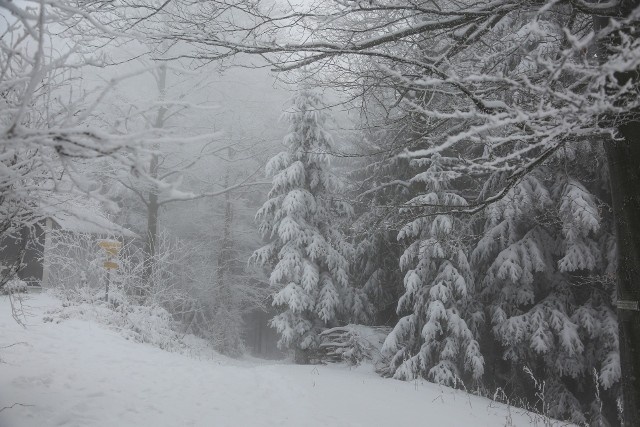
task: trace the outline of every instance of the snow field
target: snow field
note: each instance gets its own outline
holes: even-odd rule
[[[71,318],[58,323],[42,321],[45,310],[61,305],[59,301],[46,294],[30,295],[24,306],[28,313],[26,329],[17,324],[11,316],[8,297],[0,297],[0,394],[0,408],[17,403],[23,404],[0,412],[0,427],[166,427],[201,426],[213,427],[242,426],[340,427],[397,426],[463,427],[472,426],[536,425],[534,415],[461,392],[425,382],[404,382],[378,377],[368,365],[354,369],[343,366],[303,366],[248,359],[237,361],[213,353],[207,357],[195,358],[127,340],[118,332],[93,322]]]

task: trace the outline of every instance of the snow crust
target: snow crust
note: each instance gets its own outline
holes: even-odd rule
[[[66,318],[57,323],[43,320],[49,312],[60,307],[61,302],[48,294],[29,295],[23,306],[28,314],[26,329],[17,324],[11,316],[8,296],[0,296],[0,408],[20,404],[0,412],[0,427],[41,427],[54,426],[77,427],[104,426],[166,427],[187,426],[290,426],[294,427],[426,425],[433,426],[471,426],[532,425],[535,421],[535,415],[462,392],[420,381],[406,382],[378,377],[368,365],[352,368],[340,365],[324,366],[304,366],[248,359],[238,361],[213,353],[197,352],[198,357],[162,350],[147,344],[125,339],[122,334],[87,318]]]

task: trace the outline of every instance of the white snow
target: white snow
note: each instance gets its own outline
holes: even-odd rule
[[[55,222],[61,230],[100,235],[112,235],[128,237],[138,237],[135,233],[111,221],[106,214],[97,201],[93,200],[73,194],[61,193],[62,194],[50,193],[45,193],[39,197],[39,206],[41,211]]]
[[[194,358],[125,339],[120,333],[86,320],[70,318],[57,323],[42,321],[45,311],[62,303],[48,294],[29,295],[25,305],[29,314],[26,328],[20,327],[11,316],[8,297],[0,296],[0,389],[0,408],[19,403],[27,406],[18,405],[0,412],[0,427],[42,427],[55,426],[78,427],[102,426],[106,427],[265,426],[319,427],[324,426],[475,426],[532,425],[535,415],[458,391],[425,382],[405,382],[377,377],[369,365],[354,369],[344,366],[304,366],[247,359],[238,362],[213,353],[208,357]]]

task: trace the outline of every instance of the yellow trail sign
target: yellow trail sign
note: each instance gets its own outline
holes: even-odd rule
[[[100,240],[102,241],[98,241],[98,245],[106,251],[108,255],[112,256],[116,256],[119,252],[122,247],[122,242],[114,240]]]
[[[109,261],[105,261],[103,265],[105,269],[116,269],[120,266],[115,262]]]
[[[98,242],[98,245],[102,248],[106,250],[117,250],[121,248],[122,246],[122,242],[113,240],[102,240]]]

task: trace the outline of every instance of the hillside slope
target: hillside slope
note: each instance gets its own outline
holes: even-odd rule
[[[72,318],[57,323],[43,321],[44,311],[61,304],[55,298],[44,294],[31,296],[26,303],[28,328],[23,328],[12,319],[7,297],[0,297],[0,367],[0,407],[21,403],[0,412],[0,427],[42,427],[55,426],[78,427],[101,426],[107,427],[266,426],[316,427],[325,426],[476,426],[533,425],[533,415],[480,398],[424,382],[404,382],[377,377],[367,366],[356,369],[340,366],[302,366],[250,360],[236,361],[211,353],[208,357],[195,358],[127,340],[121,334],[96,323]]]

